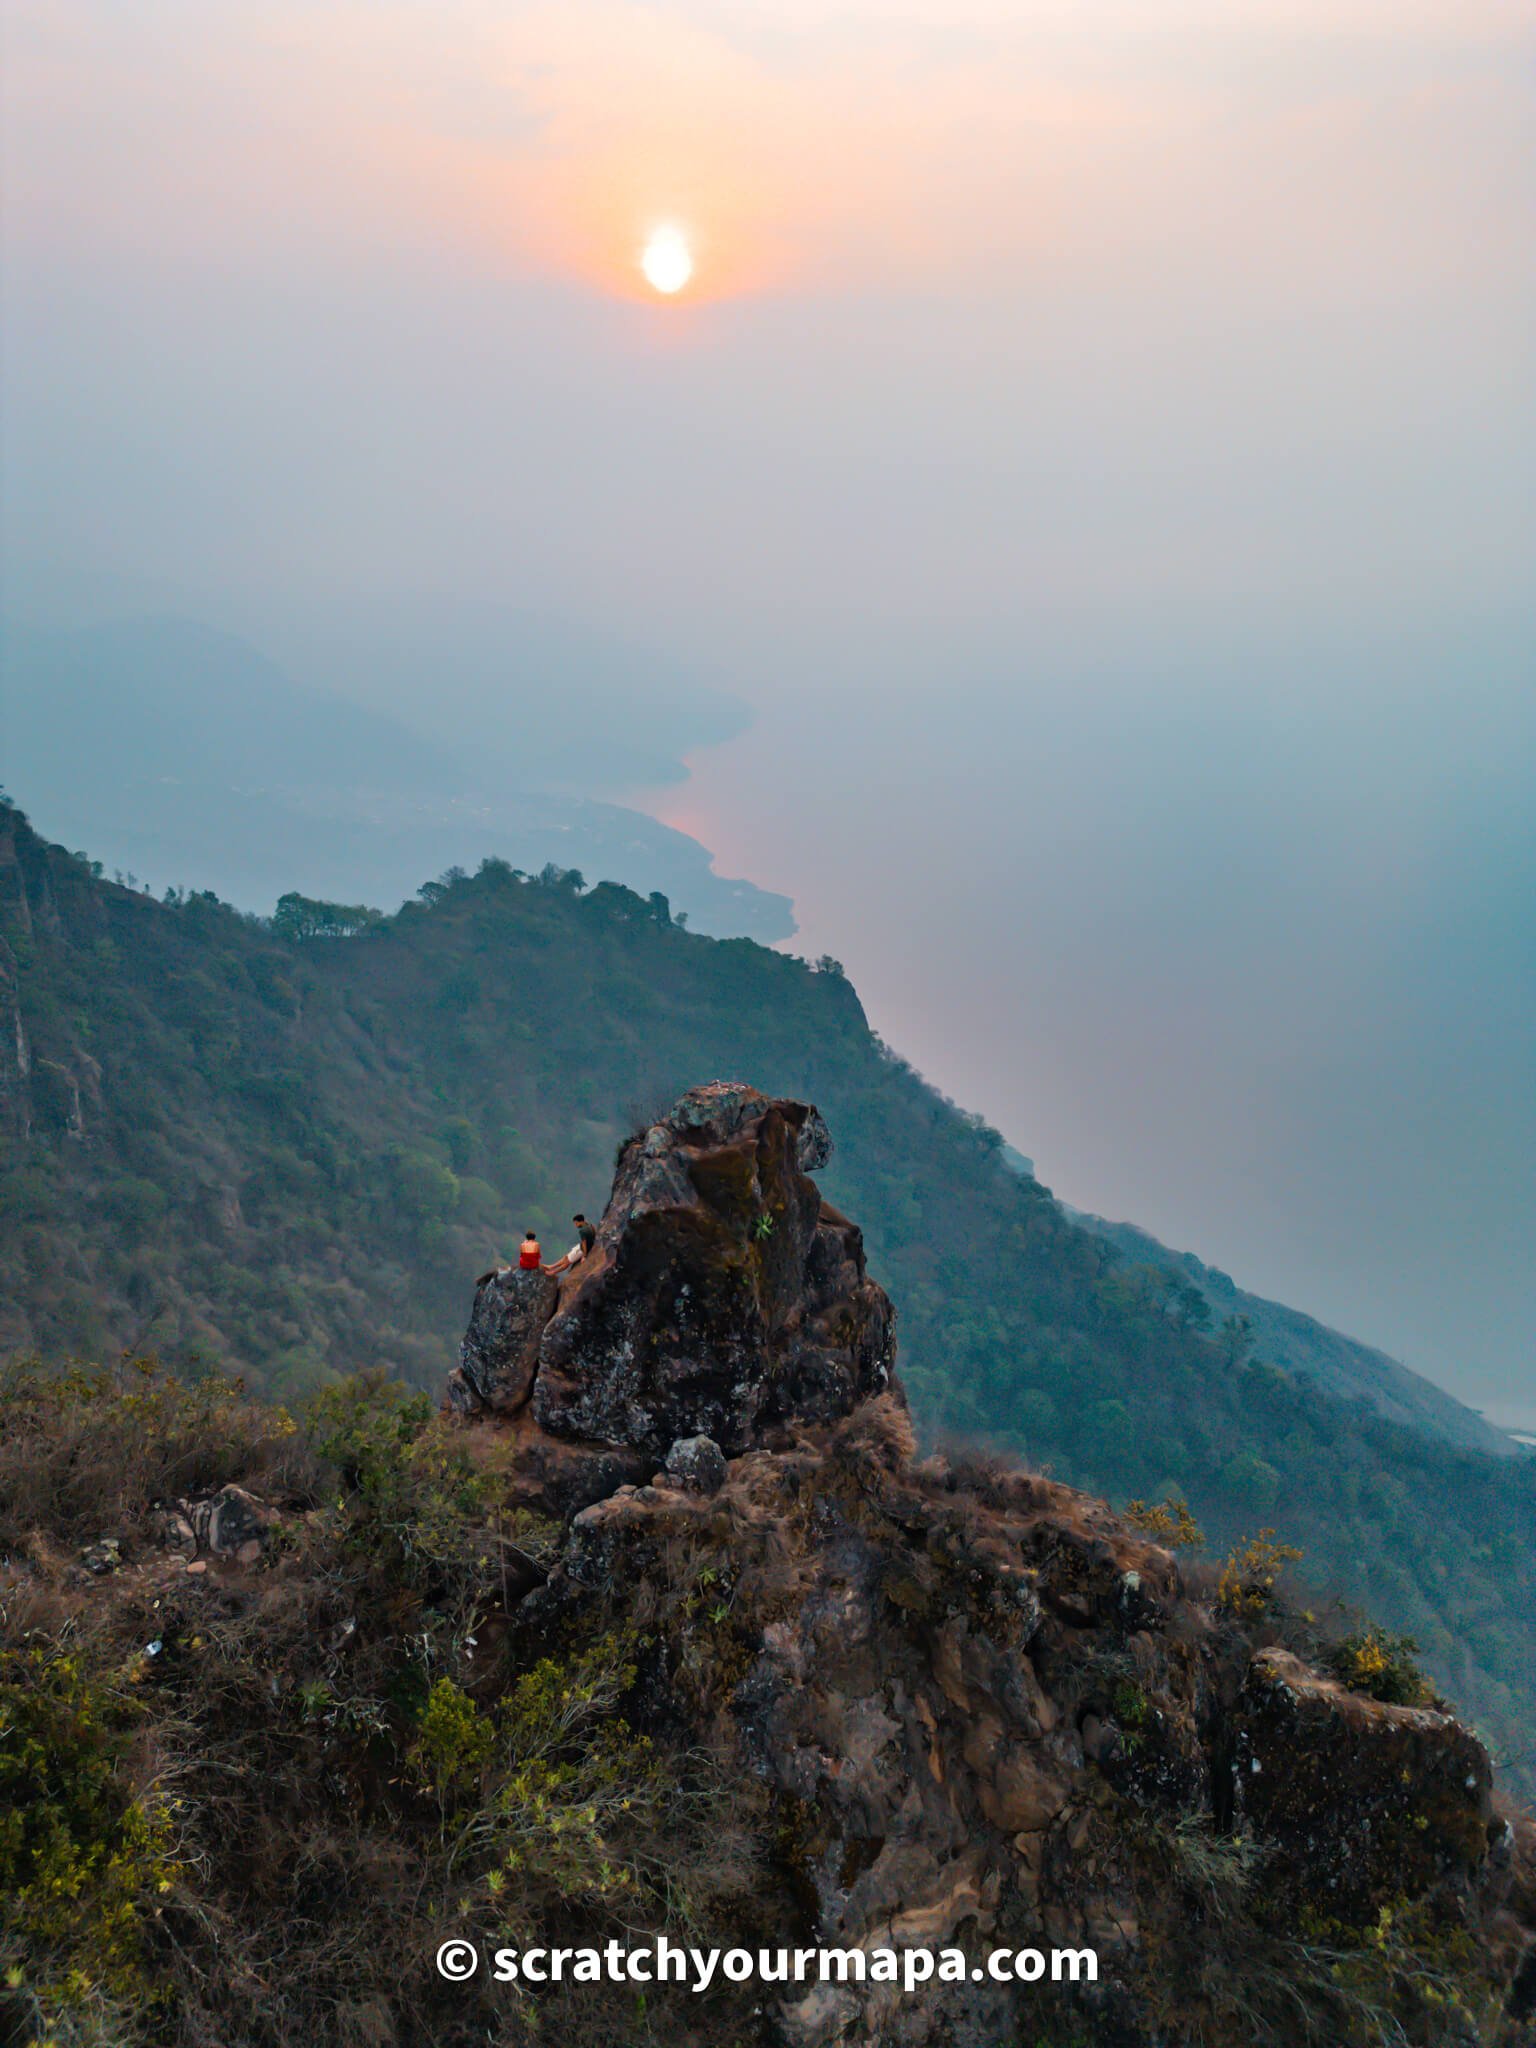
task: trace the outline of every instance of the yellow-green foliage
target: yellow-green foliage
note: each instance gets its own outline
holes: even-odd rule
[[[27,1959],[7,1988],[25,1991],[43,2012],[100,1996],[141,2001],[149,1995],[144,1939],[151,1917],[176,1878],[168,1814],[134,1789],[125,1761],[134,1715],[125,1699],[83,1672],[77,1659],[46,1647],[0,1653],[0,1923]]]
[[[1197,1548],[1204,1545],[1206,1538],[1185,1502],[1172,1499],[1149,1504],[1140,1499],[1132,1499],[1123,1511],[1126,1520],[1168,1549]]]
[[[345,1504],[354,1535],[375,1557],[383,1553],[400,1574],[415,1579],[453,1567],[473,1569],[490,1561],[484,1518],[494,1490],[490,1475],[472,1460],[463,1436],[452,1431],[424,1394],[414,1393],[377,1373],[350,1377],[318,1394],[306,1411],[306,1429],[312,1449],[340,1471],[350,1490]]]
[[[650,1740],[633,1732],[617,1710],[635,1680],[634,1641],[610,1635],[565,1662],[543,1659],[518,1679],[502,1703],[497,1721],[509,1769],[494,1795],[493,1808],[501,1871],[514,1872],[565,1900],[606,1898],[633,1888],[643,1874],[645,1860],[634,1853],[642,1832],[663,1822],[670,1788]]]
[[[1413,1706],[1423,1704],[1431,1695],[1431,1689],[1414,1661],[1418,1645],[1411,1636],[1396,1636],[1372,1626],[1335,1644],[1328,1659],[1334,1673],[1349,1689],[1388,1703]]]
[[[1298,1929],[1303,1953],[1320,1966],[1344,2024],[1336,2032],[1344,2041],[1374,2044],[1384,2040],[1493,2040],[1502,2002],[1488,1975],[1486,1954],[1468,1927],[1431,1900],[1402,1900],[1382,1906],[1374,1923],[1362,1930],[1342,1925],[1315,1908],[1304,1911]]]
[[[433,1685],[421,1717],[418,1735],[409,1755],[416,1773],[442,1801],[447,1801],[459,1790],[480,1780],[495,1748],[495,1730],[490,1721],[479,1713],[474,1701],[446,1676]]]
[[[440,1800],[456,1831],[452,1860],[468,1887],[458,1907],[517,1917],[543,1906],[615,1902],[655,1883],[665,1894],[671,1924],[692,1924],[694,1911],[686,1883],[676,1881],[687,1859],[671,1856],[667,1830],[698,1805],[699,1793],[668,1767],[648,1737],[634,1733],[618,1709],[635,1680],[635,1639],[616,1635],[600,1638],[566,1659],[544,1658],[520,1675],[497,1701],[483,1709],[452,1681],[440,1678],[431,1688],[409,1756],[413,1772]]]
[[[1273,1528],[1263,1528],[1230,1553],[1222,1572],[1218,1589],[1219,1603],[1240,1620],[1256,1620],[1268,1610],[1277,1584],[1287,1565],[1300,1559],[1303,1553],[1298,1547],[1278,1542]]]

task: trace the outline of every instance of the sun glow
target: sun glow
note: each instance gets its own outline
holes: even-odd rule
[[[693,259],[686,240],[677,228],[667,227],[656,230],[647,242],[641,257],[641,269],[648,282],[657,292],[670,296],[680,291],[691,279],[694,268]]]

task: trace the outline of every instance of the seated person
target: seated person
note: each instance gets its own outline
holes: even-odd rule
[[[552,1265],[542,1268],[547,1275],[559,1275],[578,1263],[589,1254],[596,1240],[596,1233],[579,1212],[573,1219],[578,1229],[578,1238],[576,1243],[566,1255]]]
[[[520,1270],[528,1271],[541,1269],[542,1253],[536,1234],[531,1229],[526,1232],[520,1250],[518,1264]]]

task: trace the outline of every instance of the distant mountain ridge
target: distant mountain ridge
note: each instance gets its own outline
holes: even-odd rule
[[[241,907],[265,913],[290,888],[391,910],[427,876],[492,855],[533,871],[550,862],[664,894],[706,934],[777,940],[796,929],[789,898],[715,873],[706,848],[635,809],[570,793],[571,756],[583,746],[602,757],[592,782],[611,781],[627,760],[633,781],[679,775],[662,741],[679,744],[697,715],[703,739],[734,730],[729,702],[709,720],[691,699],[655,704],[658,737],[648,746],[572,673],[556,693],[529,693],[525,742],[497,706],[476,722],[449,713],[427,652],[419,654],[422,703],[437,710],[437,741],[391,716],[298,680],[247,641],[191,620],[162,617],[54,633],[10,627],[5,634],[5,691],[0,703],[0,779],[26,792],[57,834],[154,887],[207,886]]]
[[[1241,1315],[1249,1321],[1256,1355],[1294,1375],[1308,1377],[1331,1396],[1366,1402],[1387,1419],[1423,1431],[1446,1442],[1498,1456],[1519,1456],[1521,1447],[1506,1432],[1432,1382],[1381,1351],[1341,1333],[1302,1312],[1243,1290],[1225,1273],[1204,1263],[1193,1253],[1174,1251],[1136,1224],[1112,1221],[1061,1203],[1065,1215],[1113,1245],[1132,1262],[1186,1274],[1209,1300],[1214,1322]]]

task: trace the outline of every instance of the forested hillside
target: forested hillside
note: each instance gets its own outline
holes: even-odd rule
[[[1218,1323],[1189,1279],[1132,1265],[1005,1164],[998,1135],[941,1098],[878,1040],[835,962],[810,966],[742,940],[714,942],[676,928],[662,899],[558,876],[530,881],[499,863],[425,887],[420,900],[345,937],[293,936],[325,921],[291,915],[277,931],[198,894],[163,903],[101,881],[85,859],[45,845],[14,809],[0,814],[1,1351],[57,1359],[153,1350],[188,1374],[221,1367],[282,1398],[359,1367],[382,1365],[435,1392],[455,1353],[474,1278],[531,1224],[558,1250],[572,1210],[602,1207],[618,1141],[692,1084],[721,1075],[820,1104],[839,1149],[822,1179],[828,1195],[864,1224],[872,1271],[897,1302],[903,1374],[922,1426],[995,1439],[1114,1499],[1181,1491],[1215,1541],[1271,1525],[1302,1548],[1319,1597],[1339,1591],[1420,1640],[1428,1666],[1512,1763],[1536,1746],[1536,1463],[1463,1451],[1331,1398],[1264,1361]]]
[[[1176,1252],[1136,1225],[1067,1209],[1068,1215],[1114,1245],[1130,1264],[1175,1274],[1180,1281],[1192,1283],[1207,1303],[1214,1323],[1227,1325],[1227,1342],[1266,1358],[1296,1376],[1314,1380],[1322,1390],[1350,1399],[1366,1399],[1388,1418],[1456,1444],[1506,1457],[1520,1455],[1513,1437],[1382,1351],[1345,1336],[1302,1312],[1239,1288],[1230,1276],[1188,1252]]]

